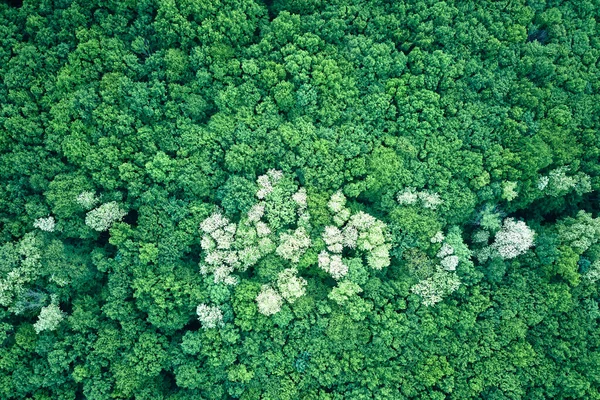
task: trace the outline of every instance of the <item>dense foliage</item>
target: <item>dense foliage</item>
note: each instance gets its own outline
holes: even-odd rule
[[[0,376],[0,399],[409,399],[600,399],[600,228],[598,191],[600,187],[600,3],[596,0],[435,1],[431,0],[28,0],[0,3]]]

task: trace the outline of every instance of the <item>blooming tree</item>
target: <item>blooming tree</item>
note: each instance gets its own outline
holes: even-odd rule
[[[261,291],[257,296],[256,299],[258,310],[261,314],[268,316],[275,314],[280,311],[283,303],[283,298],[275,289],[268,285],[263,285]]]
[[[434,210],[443,203],[440,197],[437,193],[429,191],[418,191],[413,187],[406,187],[403,191],[398,193],[396,198],[397,202],[401,205],[416,205],[419,201],[422,207]]]
[[[34,227],[47,232],[53,232],[55,229],[55,222],[56,224],[54,217],[50,216],[49,216],[45,218],[39,218],[33,223]]]
[[[86,210],[89,210],[96,206],[96,204],[100,201],[98,197],[96,197],[95,193],[91,191],[84,191],[78,195],[76,199],[76,203]]]
[[[311,244],[311,240],[303,226],[290,233],[282,233],[280,236],[280,244],[277,248],[276,251],[279,256],[295,263],[299,262],[300,258],[309,247]]]
[[[389,251],[391,247],[389,240],[389,233],[386,225],[374,217],[361,211],[352,215],[346,205],[346,197],[339,191],[332,195],[327,205],[333,216],[335,225],[326,226],[322,234],[322,238],[328,249],[321,252],[318,257],[318,263],[319,267],[329,273],[334,279],[339,280],[348,274],[348,265],[344,262],[341,254],[344,248],[359,252],[365,256],[368,265],[375,270],[380,270],[390,264],[390,258]]]
[[[47,306],[42,308],[38,317],[38,321],[34,325],[35,332],[39,334],[43,331],[47,330],[51,331],[56,330],[61,321],[63,320],[65,315],[55,303],[51,303],[51,304]]]
[[[277,287],[283,298],[290,303],[294,302],[305,294],[307,282],[304,278],[297,276],[298,272],[296,268],[289,268],[279,272],[277,280]]]
[[[216,328],[218,326],[222,324],[223,317],[222,312],[219,307],[215,306],[209,306],[205,304],[201,304],[197,306],[196,312],[203,328],[208,329]]]
[[[106,231],[116,222],[122,219],[126,215],[125,211],[121,209],[117,202],[112,202],[106,203],[93,210],[88,212],[86,216],[85,223],[91,228],[97,231]]]
[[[441,239],[431,240],[431,244],[442,243],[435,256],[439,259],[439,264],[429,259],[425,256],[419,263],[424,264],[426,268],[422,271],[427,273],[419,277],[422,279],[410,289],[412,292],[421,296],[423,304],[427,306],[432,306],[459,288],[461,282],[456,272],[456,270],[460,263],[470,264],[472,252],[463,241],[462,237],[462,233],[458,227],[451,227],[446,234],[439,232],[435,235]]]
[[[528,227],[523,221],[517,221],[512,218],[508,218],[504,220],[501,230],[496,234],[494,243],[492,244],[492,248],[496,250],[500,257],[504,259],[512,259],[524,253],[533,245],[535,232]]]
[[[422,281],[412,287],[411,292],[418,295],[422,298],[423,305],[428,306],[432,306],[444,299],[443,298],[457,290],[461,282],[457,275],[454,273],[442,270],[438,270],[433,276]]]
[[[444,241],[445,237],[442,231],[438,231],[430,240],[431,243],[440,243]]]

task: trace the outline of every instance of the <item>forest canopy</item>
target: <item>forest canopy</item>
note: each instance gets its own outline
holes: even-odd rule
[[[446,0],[25,0],[0,3],[0,399],[359,399],[600,399],[600,9],[599,0]]]

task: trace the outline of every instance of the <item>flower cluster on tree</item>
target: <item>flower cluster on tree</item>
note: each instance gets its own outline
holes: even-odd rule
[[[39,218],[33,223],[34,227],[47,232],[53,232],[55,229],[56,222],[53,216],[49,216],[44,218]]]
[[[340,192],[336,192],[331,197],[328,203],[328,207],[333,216],[335,225],[326,226],[322,234],[322,238],[328,248],[318,255],[318,266],[327,272],[336,280],[342,279],[348,272],[348,267],[344,262],[341,254],[345,248],[364,254],[368,265],[375,270],[380,270],[390,264],[390,257],[389,252],[391,248],[387,226],[381,221],[370,215],[360,211],[352,215],[350,211],[346,206],[346,197]]]
[[[443,298],[457,290],[461,283],[460,280],[456,274],[445,270],[438,270],[430,277],[418,283],[411,288],[411,292],[418,295],[422,298],[423,305],[428,306],[432,306],[444,299]]]
[[[399,192],[396,198],[397,202],[401,205],[415,205],[419,202],[422,207],[433,210],[437,209],[437,207],[443,203],[440,197],[437,193],[429,191],[418,191],[413,187],[407,187],[401,192]]]
[[[595,283],[599,281],[600,281],[600,260],[596,260],[595,262],[591,264],[588,270],[583,276],[583,278],[587,280],[591,283]]]
[[[306,293],[306,287],[307,283],[305,279],[298,276],[298,272],[296,268],[287,268],[279,273],[274,285],[263,285],[260,292],[256,298],[257,308],[260,313],[267,316],[275,314],[280,311],[284,300],[292,304]]]
[[[582,172],[579,172],[574,175],[566,175],[570,170],[570,166],[563,166],[550,171],[547,175],[539,177],[537,186],[539,190],[548,195],[554,197],[562,196],[573,190],[579,195],[591,192],[592,188],[591,180],[590,176]]]
[[[512,218],[508,218],[504,220],[501,230],[496,234],[494,242],[491,247],[497,251],[501,258],[506,259],[512,259],[524,253],[533,245],[535,232],[528,227],[523,221],[517,221]]]
[[[291,304],[306,293],[306,289],[307,281],[303,278],[298,276],[298,272],[296,268],[289,268],[280,272],[278,275],[276,284],[280,294],[287,301]]]
[[[0,248],[1,257],[0,258],[0,268],[3,272],[3,276],[0,276],[0,305],[7,308],[13,312],[18,312],[18,307],[14,304],[26,293],[28,284],[38,278],[42,268],[41,260],[42,254],[38,246],[36,236],[32,233],[28,233],[15,245],[11,243],[7,243]]]
[[[268,173],[257,178],[257,182],[259,186],[259,189],[256,194],[257,198],[261,199],[265,199],[273,190],[278,181],[283,177],[283,172],[276,170],[272,169],[266,172]]]
[[[240,261],[240,251],[234,248],[234,242],[243,235],[238,234],[238,226],[231,222],[218,211],[207,218],[200,224],[200,228],[204,233],[201,242],[201,246],[205,253],[204,263],[201,264],[200,268],[201,274],[206,275],[212,272],[215,283],[224,283],[228,285],[233,285],[237,284],[237,278],[230,274],[237,268],[247,267],[257,261],[260,257],[260,253],[255,254],[248,251],[243,252],[243,260]]]
[[[259,294],[257,295],[256,300],[258,311],[262,314],[268,316],[278,313],[281,309],[283,302],[283,298],[274,288],[269,285],[263,285]]]
[[[114,223],[121,220],[126,215],[126,211],[120,208],[119,204],[114,201],[105,203],[93,210],[88,212],[86,215],[85,221],[86,225],[95,230],[100,232],[108,230]]]
[[[412,292],[421,296],[424,306],[432,306],[459,288],[461,283],[456,271],[460,263],[471,264],[471,258],[472,252],[463,241],[461,230],[457,227],[451,227],[448,231],[446,235],[440,232],[436,233],[429,241],[433,244],[441,244],[437,250],[436,257],[439,261],[428,260],[426,256],[422,255],[423,260],[417,262],[426,267],[421,270],[416,271],[419,278],[419,282],[411,287]]]
[[[91,191],[84,191],[79,194],[76,199],[76,203],[86,210],[90,210],[98,204],[100,200],[98,197],[96,197],[95,193]]]
[[[235,271],[244,271],[255,264],[263,257],[273,252],[284,259],[296,263],[312,243],[306,229],[310,217],[306,209],[307,205],[306,191],[302,188],[285,199],[277,184],[283,177],[282,171],[270,170],[266,174],[258,177],[257,181],[259,188],[255,195],[259,200],[237,224],[232,222],[218,210],[200,224],[200,229],[203,233],[201,245],[205,255],[199,269],[203,275],[213,274],[214,282],[235,285],[239,279],[231,274]],[[296,223],[297,229],[278,232],[277,228],[282,225],[282,221]],[[281,208],[289,208],[282,212]]]
[[[600,241],[600,217],[594,218],[591,213],[580,210],[574,218],[568,217],[558,223],[558,230],[561,243],[566,244],[579,254],[582,254],[592,246]]]
[[[51,331],[56,330],[61,321],[64,319],[65,313],[61,311],[58,305],[53,302],[47,306],[42,308],[38,317],[38,321],[34,325],[35,330],[38,334],[45,330]]]
[[[216,306],[210,306],[205,304],[201,304],[197,306],[196,312],[198,316],[198,319],[201,323],[203,329],[210,329],[215,328],[222,324],[223,315],[221,309]]]
[[[279,256],[292,262],[297,263],[303,253],[311,246],[311,240],[304,227],[299,227],[291,233],[282,233],[279,239],[280,243],[276,250],[276,252]]]

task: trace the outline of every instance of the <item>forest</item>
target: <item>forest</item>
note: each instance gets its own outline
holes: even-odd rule
[[[1,0],[0,9],[0,399],[70,400],[137,399],[143,400],[450,399],[600,399],[600,0]]]

